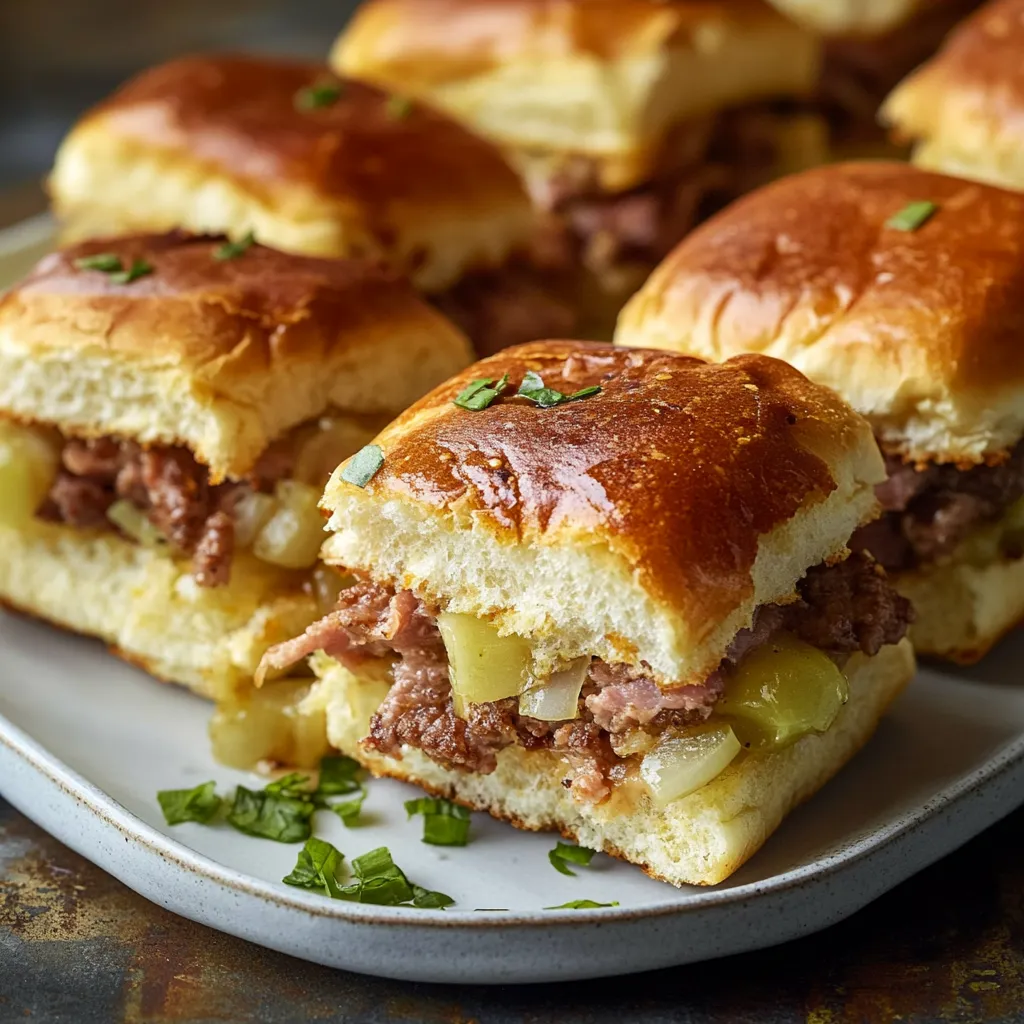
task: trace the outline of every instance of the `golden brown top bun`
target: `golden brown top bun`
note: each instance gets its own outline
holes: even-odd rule
[[[421,97],[501,145],[528,175],[540,154],[580,155],[597,162],[600,185],[611,192],[632,187],[651,175],[665,135],[675,124],[717,112],[730,105],[777,96],[809,95],[816,88],[821,50],[815,39],[759,0],[466,0],[370,0],[362,5],[335,45],[330,61],[340,72]]]
[[[904,81],[883,105],[881,117],[904,139],[919,142],[913,159],[920,166],[1024,190],[1024,0],[994,0],[955,30],[940,53]]]
[[[926,172],[900,162],[837,164],[781,180],[737,202],[694,232],[661,264],[621,314],[615,336],[618,344],[668,349],[720,360],[742,352],[761,352],[787,360],[811,378],[836,389],[871,422],[883,446],[910,459],[970,463],[998,457],[1024,434],[1024,195]],[[897,230],[888,220],[919,201],[937,204],[934,214],[914,230]]]
[[[868,425],[837,397],[780,361],[745,355],[719,366],[665,352],[616,350],[596,343],[554,341],[518,346],[478,363],[430,393],[377,436],[384,464],[364,488],[345,481],[345,464],[331,478],[322,504],[332,513],[324,558],[414,591],[435,607],[487,617],[529,638],[551,664],[594,653],[610,661],[646,662],[664,682],[695,680],[715,667],[738,629],[750,624],[756,604],[790,599],[797,581],[811,565],[842,555],[853,528],[876,509],[872,487],[885,473]],[[548,387],[567,394],[596,385],[600,393],[543,409],[514,393],[530,370]],[[452,403],[470,381],[508,374],[508,390],[487,408],[473,413]]]
[[[471,359],[465,337],[391,271],[360,262],[299,257],[254,245],[232,259],[218,259],[224,240],[175,233],[91,241],[45,257],[29,277],[0,298],[0,414],[59,426],[68,433],[84,436],[118,434],[146,443],[185,444],[218,476],[245,474],[270,441],[293,426],[332,409],[355,413],[396,413]],[[125,269],[142,265],[152,270],[130,282],[119,283],[113,273],[84,267],[81,261],[100,254],[114,254]]]
[[[529,203],[516,176],[495,148],[442,114],[360,82],[339,80],[324,65],[290,60],[224,55],[183,57],[139,74],[81,120],[62,145],[50,183],[57,215],[98,233],[106,217],[120,234],[122,226],[158,231],[178,227],[238,236],[253,228],[264,243],[317,256],[377,256],[412,274],[421,287],[436,291],[453,283],[471,267],[501,264],[511,248],[527,243],[533,224]]]

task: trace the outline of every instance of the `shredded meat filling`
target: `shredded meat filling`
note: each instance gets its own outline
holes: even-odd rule
[[[869,551],[887,570],[898,571],[942,560],[951,554],[970,532],[981,525],[998,520],[1014,502],[1024,496],[1024,445],[1023,441],[1011,451],[1005,461],[997,465],[980,465],[964,470],[949,464],[932,464],[920,470],[893,456],[887,458],[888,479],[875,491],[886,513],[880,519],[862,528],[855,534],[851,544]]]
[[[416,747],[445,767],[484,773],[494,771],[498,751],[516,743],[528,749],[548,748],[562,752],[570,767],[569,785],[580,800],[602,800],[627,770],[627,762],[616,754],[614,744],[634,731],[658,732],[667,727],[700,722],[710,714],[723,692],[729,667],[780,630],[786,630],[836,656],[859,650],[870,655],[902,638],[912,615],[909,603],[889,587],[881,570],[868,555],[858,554],[837,565],[814,567],[800,584],[798,601],[785,605],[767,605],[758,610],[751,628],[738,633],[721,666],[701,683],[661,689],[643,668],[593,661],[579,699],[577,719],[566,722],[546,722],[519,715],[517,697],[469,707],[465,719],[454,714],[447,655],[433,616],[408,590],[394,594],[373,582],[362,582],[342,593],[338,608],[297,638],[270,650],[264,666],[282,669],[321,648],[348,664],[368,656],[395,655],[394,684],[372,720],[365,746],[399,758],[404,746]]]
[[[116,500],[126,500],[140,510],[174,548],[192,557],[194,578],[200,586],[213,587],[228,583],[235,543],[234,505],[248,489],[263,489],[288,472],[280,457],[274,465],[274,474],[247,484],[229,483],[211,486],[207,472],[186,449],[166,447],[144,449],[133,442],[104,437],[93,440],[67,439],[61,453],[61,469],[39,513],[43,518],[83,528],[115,528],[106,515]]]

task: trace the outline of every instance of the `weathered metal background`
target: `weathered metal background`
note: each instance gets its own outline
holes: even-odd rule
[[[939,1021],[1024,1021],[1024,812],[1014,815],[951,857],[907,883],[850,920],[818,936],[756,954],[637,977],[533,988],[434,987],[369,979],[309,965],[192,924],[151,905],[55,841],[0,801],[0,1022],[203,1024],[227,1021],[453,1024],[603,1024],[613,1022],[705,1024],[709,1022],[838,1024]]]

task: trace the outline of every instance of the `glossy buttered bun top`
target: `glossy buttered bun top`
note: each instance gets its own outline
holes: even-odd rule
[[[384,462],[363,487],[351,482],[352,469],[340,468],[328,485],[323,506],[332,513],[326,559],[417,592],[435,607],[481,615],[530,638],[555,661],[586,655],[650,665],[661,681],[685,681],[712,670],[738,629],[749,624],[756,604],[790,598],[796,582],[811,565],[842,554],[853,528],[874,511],[873,485],[885,475],[868,425],[837,397],[780,361],[748,355],[718,366],[666,352],[617,350],[589,342],[555,341],[519,346],[477,364],[441,386],[397,419],[376,440]],[[485,408],[471,412],[453,401],[479,379],[507,380],[506,389]],[[516,391],[537,386],[537,376],[546,388],[574,398],[545,409]]]

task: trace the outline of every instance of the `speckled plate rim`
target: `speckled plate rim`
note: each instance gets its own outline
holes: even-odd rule
[[[153,852],[178,863],[181,868],[239,892],[321,916],[369,924],[506,929],[512,926],[566,927],[597,920],[614,921],[687,914],[707,907],[741,903],[821,881],[902,841],[907,842],[936,816],[980,789],[1007,775],[1007,800],[996,800],[984,828],[1024,803],[1024,737],[1014,740],[976,769],[947,786],[934,797],[814,862],[765,879],[725,889],[709,888],[705,891],[678,896],[678,890],[668,889],[676,897],[672,902],[639,908],[606,908],[582,911],[563,911],[556,915],[540,912],[509,912],[498,918],[457,910],[411,912],[406,908],[370,907],[344,902],[331,902],[297,890],[289,892],[225,866],[197,852],[148,825],[113,798],[58,759],[5,717],[0,716],[0,744],[68,795],[87,805],[93,814],[125,836],[148,847]],[[942,846],[928,840],[930,864],[969,838],[958,831],[958,838]],[[18,807],[17,793],[6,797]],[[33,810],[19,808],[31,819]],[[1015,794],[1013,782],[1022,783]]]

